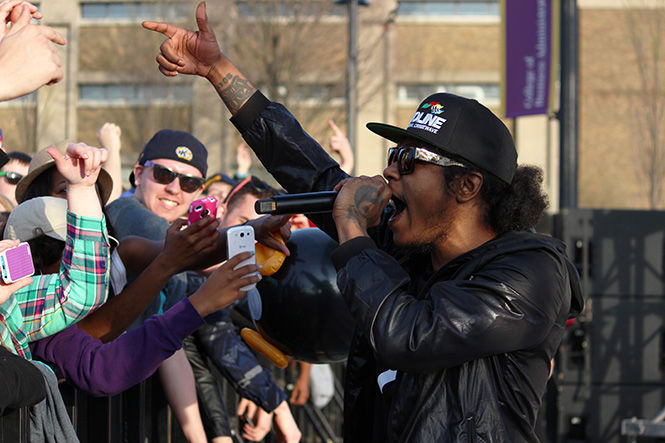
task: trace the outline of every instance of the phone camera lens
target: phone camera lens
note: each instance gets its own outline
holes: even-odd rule
[[[201,212],[201,216],[204,217],[208,215],[209,215],[209,210],[206,209]]]
[[[242,233],[241,232],[240,237],[244,237],[244,233]]]
[[[204,208],[203,207],[202,205],[198,205],[195,207],[195,211],[199,212],[200,211]]]

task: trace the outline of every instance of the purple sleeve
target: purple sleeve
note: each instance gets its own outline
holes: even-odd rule
[[[75,386],[93,396],[110,396],[115,395],[135,385],[149,377],[165,359],[169,357],[182,346],[183,339],[203,325],[203,320],[186,297],[163,314],[150,317],[141,327],[131,330],[105,345],[74,325],[52,336],[30,343],[33,358],[39,359],[55,366],[66,379]]]

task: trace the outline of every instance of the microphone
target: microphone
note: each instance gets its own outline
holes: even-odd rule
[[[294,194],[289,194],[277,195],[270,198],[256,201],[255,206],[255,211],[259,214],[269,214],[276,215],[306,213],[319,213],[332,211],[335,199],[338,193],[337,191],[324,191],[317,192]]]

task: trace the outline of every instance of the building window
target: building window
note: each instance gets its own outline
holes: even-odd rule
[[[343,84],[332,83],[328,84],[305,84],[291,85],[290,89],[285,85],[278,85],[276,92],[277,96],[273,97],[268,87],[264,85],[258,85],[258,87],[270,100],[282,102],[288,99],[289,103],[306,106],[324,103],[334,105],[343,104],[345,100],[345,92]]]
[[[477,16],[484,16],[499,17],[500,13],[500,6],[498,0],[492,1],[481,1],[452,0],[448,1],[400,1],[397,12],[398,16],[460,16],[464,17]]]
[[[296,87],[292,94],[292,98],[297,102],[303,102],[312,101],[321,102],[339,99],[344,99],[344,85],[340,84],[301,84]]]
[[[474,99],[487,106],[498,106],[500,103],[500,89],[498,83],[450,83],[448,84],[434,83],[428,84],[418,84],[398,85],[397,90],[397,102],[401,105],[411,105],[420,103],[423,99],[432,94],[438,92],[446,92],[469,98]]]
[[[173,104],[189,105],[192,101],[192,84],[186,84],[157,85],[143,84],[83,84],[79,86],[79,103],[83,105],[106,106],[117,106]]]
[[[244,17],[257,19],[288,18],[292,19],[299,18],[315,18],[325,16],[341,16],[345,14],[347,6],[343,5],[334,4],[332,0],[319,1],[307,0],[293,0],[291,1],[237,1],[236,5],[239,15]]]
[[[83,2],[81,5],[81,18],[86,21],[97,22],[135,22],[143,20],[169,20],[186,19],[191,12],[192,6],[188,3],[169,3],[161,2],[157,3],[137,2]]]

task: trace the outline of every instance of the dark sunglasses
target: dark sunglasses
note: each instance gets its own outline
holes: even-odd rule
[[[463,164],[423,148],[415,147],[394,147],[389,148],[388,167],[397,161],[398,171],[400,175],[406,175],[412,173],[414,169],[416,161],[420,161],[438,165],[443,167],[452,166],[467,167]]]
[[[203,186],[205,179],[203,178],[179,173],[167,167],[154,163],[151,161],[146,161],[143,166],[148,166],[153,168],[153,178],[157,183],[165,185],[169,184],[177,178],[179,179],[180,188],[187,193],[192,193],[198,190]]]
[[[0,171],[0,176],[4,176],[4,177],[7,182],[8,183],[12,185],[16,185],[23,177],[24,176],[15,172],[7,171]]]

